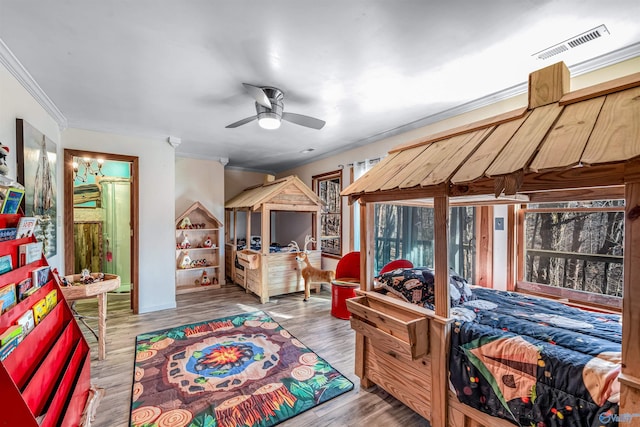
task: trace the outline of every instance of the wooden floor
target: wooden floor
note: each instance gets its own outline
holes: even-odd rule
[[[310,301],[304,303],[302,293],[271,298],[269,303],[261,305],[254,294],[246,294],[243,289],[235,285],[225,285],[220,289],[177,296],[177,308],[134,316],[129,309],[129,295],[108,294],[107,360],[97,361],[97,341],[88,329],[80,324],[91,347],[91,376],[93,385],[106,389],[106,395],[99,404],[93,427],[116,427],[128,425],[132,383],[135,337],[139,334],[165,328],[222,317],[228,315],[259,310],[265,311],[293,335],[351,380],[355,385],[353,390],[280,424],[285,427],[314,426],[401,426],[405,427],[430,426],[427,421],[376,386],[368,390],[360,389],[359,380],[354,373],[354,333],[350,328],[348,321],[338,319],[330,315],[331,293],[325,288],[318,294],[312,293]],[[94,299],[77,302],[76,308],[79,313],[86,316],[97,316],[97,303]],[[86,319],[89,325],[97,328],[97,319]]]

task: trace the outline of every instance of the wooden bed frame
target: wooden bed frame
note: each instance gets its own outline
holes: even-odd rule
[[[271,212],[307,212],[311,214],[312,236],[317,242],[322,201],[297,176],[291,176],[280,179],[268,181],[261,185],[248,188],[225,203],[225,261],[226,275],[234,282],[245,288],[247,292],[254,292],[260,299],[261,303],[267,303],[271,296],[304,291],[304,282],[301,277],[300,267],[295,259],[296,252],[281,252],[269,253],[269,242],[271,242]],[[251,214],[256,212],[261,214],[261,250],[257,251],[249,249],[237,250],[237,211],[246,211],[246,239],[248,243],[251,235]],[[309,251],[309,260],[314,267],[321,268],[321,252],[317,247]],[[235,264],[236,256],[244,269],[237,269]],[[312,284],[312,288],[319,292],[321,284]]]
[[[511,422],[488,415],[461,403],[450,389],[448,374],[450,335],[447,223],[450,205],[472,204],[466,196],[486,196],[484,204],[498,203],[496,195],[526,194],[531,202],[604,199],[611,193],[618,198],[624,188],[625,210],[623,327],[620,414],[628,417],[640,415],[640,378],[633,374],[640,372],[640,285],[632,284],[640,275],[640,117],[640,73],[569,93],[569,72],[564,64],[558,63],[529,75],[529,104],[526,108],[444,132],[421,141],[413,141],[391,151],[383,161],[344,190],[342,194],[360,202],[361,227],[361,277],[359,296],[346,302],[352,314],[351,324],[356,333],[356,372],[364,389],[376,384],[429,420],[434,427],[513,426]],[[373,204],[377,202],[398,202],[428,199],[434,208],[435,224],[435,312],[372,291],[373,267]],[[515,241],[509,241],[508,281],[515,284]]]

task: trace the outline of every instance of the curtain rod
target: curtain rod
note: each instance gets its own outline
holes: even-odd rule
[[[349,163],[346,166],[352,167],[355,165],[363,165],[367,161],[371,164],[378,162],[381,160],[381,157],[376,157],[378,158],[368,159],[361,161]],[[344,165],[338,165],[343,167],[344,167]]]

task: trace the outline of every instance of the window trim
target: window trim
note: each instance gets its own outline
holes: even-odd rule
[[[537,283],[525,280],[525,249],[526,245],[525,226],[525,213],[585,212],[624,212],[625,208],[621,206],[602,207],[550,208],[527,208],[525,204],[517,212],[516,235],[518,240],[517,247],[517,277],[514,291],[561,301],[567,304],[587,309],[600,310],[619,313],[622,311],[622,297],[613,296]]]
[[[319,246],[322,256],[336,259],[340,259],[342,257],[344,246],[344,198],[340,195],[340,211],[339,248],[340,254],[329,253],[322,250],[322,243],[319,241]],[[312,176],[312,188],[315,194],[319,196],[319,183],[322,181],[331,180],[336,178],[340,180],[340,191],[343,191],[343,178],[342,174],[343,170],[339,169]],[[318,229],[318,239],[322,240],[321,229]],[[320,212],[320,223],[323,214],[324,213]]]

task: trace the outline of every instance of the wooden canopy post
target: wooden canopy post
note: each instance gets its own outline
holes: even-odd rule
[[[231,240],[230,235],[231,237],[231,231],[230,227],[231,221],[231,210],[227,209],[225,209],[225,226],[224,243],[230,242]]]
[[[321,231],[321,216],[318,211],[312,211],[312,236],[316,241],[314,249],[317,250],[321,250],[322,246],[321,245],[321,238],[322,240]]]
[[[373,276],[373,254],[375,250],[374,243],[374,239],[372,234],[374,222],[374,208],[373,203],[368,203],[362,200],[359,202],[360,208],[360,288],[364,291],[372,290]]]
[[[271,237],[270,236],[270,226],[271,222],[270,220],[271,210],[264,205],[263,204],[261,212],[261,251],[263,256],[269,255]]]
[[[237,210],[235,207],[233,210],[233,248],[237,248],[237,234],[238,230],[237,221]]]
[[[435,242],[434,259],[435,281],[434,285],[435,297],[435,313],[442,318],[448,318],[450,305],[448,248],[449,226],[449,199],[447,195],[434,197],[434,238]],[[447,426],[448,369],[444,369],[448,364],[449,336],[449,325],[444,325],[437,322],[430,322],[430,341],[432,348],[432,361],[431,365],[432,375],[432,382],[431,399],[432,403],[431,426]]]
[[[251,243],[250,239],[251,233],[251,215],[252,211],[250,209],[246,209],[246,230],[245,234],[246,246],[247,249],[250,249]]]
[[[640,275],[640,167],[636,161],[634,171],[625,176],[625,205],[624,270],[622,339],[622,367],[619,379],[621,383],[620,410],[620,416],[638,416],[640,412],[640,351],[640,286],[635,285],[631,282],[637,282]]]
[[[485,287],[493,287],[493,228],[493,206],[481,206],[476,209],[476,245],[477,263],[474,284]]]

